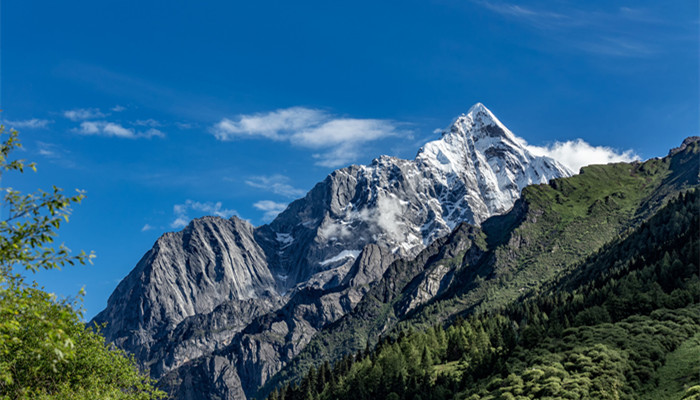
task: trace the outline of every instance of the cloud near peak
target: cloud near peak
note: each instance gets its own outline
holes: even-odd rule
[[[328,118],[324,111],[300,107],[291,107],[293,108],[281,109],[265,113],[260,113],[245,115],[239,115],[234,121],[228,118],[224,118],[218,123],[214,125],[212,132],[217,139],[224,141],[232,140],[236,138],[249,137],[261,137],[274,140],[285,140],[289,133],[308,128],[315,125]]]
[[[221,202],[199,202],[188,199],[182,204],[177,204],[173,206],[174,219],[170,225],[171,228],[178,229],[185,227],[191,220],[190,214],[193,212],[199,216],[204,215],[212,215],[224,218],[230,218],[233,216],[238,214],[234,209],[224,209]]]
[[[277,215],[286,209],[287,205],[286,203],[282,203],[276,202],[269,200],[264,200],[256,202],[252,206],[259,210],[264,211],[263,220],[266,222],[273,220]]]
[[[246,185],[259,189],[269,191],[275,194],[290,198],[297,198],[303,196],[306,192],[305,190],[297,188],[291,185],[289,177],[279,174],[275,174],[270,176],[253,176],[244,181]]]
[[[333,167],[344,165],[359,157],[361,144],[400,134],[396,123],[391,120],[347,118],[335,116],[322,110],[299,107],[293,107],[264,113],[240,115],[234,119],[224,118],[211,128],[211,133],[218,139],[224,141],[246,138],[262,138],[278,141],[286,141],[296,146],[318,150],[314,157],[319,165]]]
[[[633,150],[627,150],[621,152],[609,147],[603,146],[593,146],[581,139],[577,139],[572,141],[558,142],[545,146],[535,146],[524,143],[527,149],[535,155],[540,156],[548,156],[558,161],[563,164],[575,173],[579,172],[581,167],[596,164],[605,164],[619,162],[629,162],[641,159]]]

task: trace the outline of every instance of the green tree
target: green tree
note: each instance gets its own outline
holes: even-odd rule
[[[43,269],[59,269],[66,265],[84,264],[91,261],[93,255],[82,252],[73,256],[65,245],[54,246],[54,241],[61,224],[68,221],[72,204],[79,203],[85,196],[80,190],[74,196],[65,196],[57,186],[49,192],[40,191],[27,195],[8,187],[0,187],[3,197],[3,214],[0,223],[0,399],[137,399],[141,400],[163,398],[165,394],[154,388],[152,381],[139,372],[132,359],[105,342],[96,330],[86,328],[81,321],[80,296],[75,301],[61,300],[40,289],[35,282],[28,283],[22,272],[33,272]],[[11,151],[21,147],[16,130],[6,133],[0,124],[0,181],[5,174],[11,172],[23,173],[25,168],[35,169],[34,163],[27,164],[22,160],[9,160]]]

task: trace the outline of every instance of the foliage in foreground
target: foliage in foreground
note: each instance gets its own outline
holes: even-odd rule
[[[397,339],[383,339],[375,350],[349,355],[333,365],[325,364],[311,370],[298,384],[287,385],[271,393],[270,400],[323,399],[471,399],[636,399],[667,384],[666,379],[685,382],[677,390],[657,398],[700,398],[700,363],[685,363],[691,371],[669,368],[667,360],[682,358],[685,350],[700,333],[700,280],[697,273],[700,254],[698,214],[700,195],[695,191],[680,196],[626,238],[612,243],[587,260],[571,274],[538,295],[494,311],[482,313],[457,322],[446,328],[436,326],[423,332],[406,332]]]
[[[154,388],[150,379],[140,373],[132,360],[122,352],[105,343],[103,338],[94,330],[85,327],[81,320],[78,301],[58,300],[55,296],[40,289],[35,282],[28,283],[18,271],[26,270],[32,272],[42,269],[57,269],[66,265],[83,264],[92,258],[92,254],[71,255],[69,249],[62,245],[53,247],[53,241],[62,223],[69,220],[70,205],[81,201],[85,195],[79,192],[73,196],[64,196],[59,188],[54,187],[52,192],[39,192],[32,194],[23,194],[11,188],[0,188],[4,192],[3,205],[5,214],[0,222],[0,399],[128,399],[141,400],[163,398],[164,394]],[[23,172],[25,165],[22,160],[7,160],[13,149],[21,147],[16,132],[12,130],[0,146],[0,177],[6,172]],[[0,135],[4,135],[4,129],[0,125]],[[34,170],[34,164],[26,165]]]

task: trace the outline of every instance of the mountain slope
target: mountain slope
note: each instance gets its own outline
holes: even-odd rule
[[[523,190],[523,196],[507,215],[493,217],[482,224],[482,229],[475,237],[482,236],[486,244],[473,248],[479,252],[458,252],[458,257],[428,259],[418,256],[409,267],[391,265],[386,274],[395,268],[412,272],[401,281],[387,275],[363,299],[353,311],[315,337],[303,352],[267,385],[262,394],[280,382],[296,379],[311,366],[319,366],[323,360],[333,361],[348,353],[352,354],[376,343],[380,335],[410,327],[421,329],[471,312],[496,309],[534,290],[572,268],[606,244],[634,228],[659,209],[671,197],[680,191],[698,186],[699,156],[700,148],[697,139],[686,142],[686,147],[662,159],[653,159],[643,163],[623,163],[585,167],[579,175],[569,178],[553,180],[549,185],[533,185]],[[396,285],[389,296],[376,296],[382,285]],[[461,238],[454,235],[440,246],[459,246]],[[348,340],[348,332],[353,332],[353,340]]]
[[[413,256],[437,238],[447,236],[461,221],[477,225],[490,216],[502,213],[510,209],[524,187],[530,184],[546,183],[553,178],[572,175],[565,167],[550,158],[533,156],[522,144],[488,109],[479,103],[472,107],[468,113],[457,118],[438,140],[427,143],[418,153],[414,161],[383,156],[366,166],[352,166],[335,171],[310,191],[305,198],[295,201],[271,223],[256,230],[256,239],[269,255],[280,286],[286,290],[319,274],[310,280],[332,286],[339,275],[321,272],[350,265],[352,260],[366,244],[374,243],[404,257]]]
[[[298,386],[287,386],[280,392],[274,391],[272,398],[289,400],[310,398],[331,399],[415,398],[445,399],[449,398],[480,399],[515,398],[629,399],[646,397],[653,391],[658,398],[678,398],[698,392],[698,372],[674,370],[678,365],[699,366],[684,353],[697,346],[696,339],[700,333],[700,317],[697,300],[700,296],[700,285],[696,264],[700,255],[698,208],[700,204],[700,194],[696,188],[684,194],[665,198],[669,202],[653,211],[650,219],[607,244],[535,293],[526,294],[517,301],[455,321],[445,329],[440,325],[421,331],[385,338],[372,353],[359,351],[356,356],[345,357],[333,367],[326,364],[310,371]],[[675,170],[665,177],[678,172],[691,178],[688,183],[697,188],[698,147],[696,142],[683,159],[691,172]]]

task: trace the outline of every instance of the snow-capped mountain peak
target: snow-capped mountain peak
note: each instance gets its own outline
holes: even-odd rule
[[[477,225],[490,216],[508,211],[519,196],[523,187],[535,183],[547,183],[550,179],[571,175],[567,169],[552,159],[534,156],[523,146],[523,142],[509,130],[480,102],[453,121],[440,138],[425,144],[413,161],[383,156],[366,166],[353,166],[336,171],[309,193],[306,198],[293,203],[269,225],[269,235],[284,233],[298,239],[294,245],[272,251],[273,257],[278,259],[282,275],[295,277],[284,284],[303,282],[317,272],[334,268],[349,261],[351,257],[339,257],[347,250],[358,250],[372,242],[401,256],[414,255],[435,239],[446,235],[462,221]],[[303,260],[298,264],[291,264],[286,260]],[[301,245],[301,241],[309,241],[307,245]],[[304,254],[298,254],[299,249],[304,249]]]
[[[521,144],[521,142],[492,112],[481,103],[477,103],[468,110],[468,112],[457,117],[448,128],[443,131],[441,140],[463,149],[470,148],[483,152],[490,148],[500,145],[504,145],[519,152],[524,149]]]
[[[476,133],[481,132],[490,133],[494,136],[499,135],[511,138],[514,136],[500,121],[492,112],[481,103],[475,103],[466,114],[462,114],[454,120],[449,129],[450,132],[471,133]],[[499,129],[497,130],[484,130],[484,128],[491,126]]]

